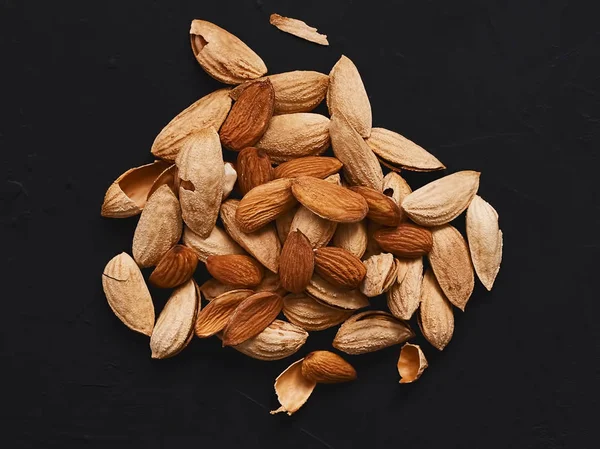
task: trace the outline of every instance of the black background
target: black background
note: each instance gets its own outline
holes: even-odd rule
[[[2,448],[107,447],[115,448],[236,447],[569,448],[594,447],[598,401],[598,218],[597,162],[600,145],[600,35],[593,1],[284,1],[46,1],[2,0],[0,8],[0,68],[1,260]],[[137,219],[102,220],[99,209],[107,186],[125,169],[151,161],[149,149],[157,132],[184,107],[219,86],[200,69],[189,50],[188,30],[192,18],[211,20],[234,33],[261,55],[272,73],[301,69],[327,72],[343,53],[357,64],[371,99],[375,126],[391,128],[418,142],[441,159],[451,172],[471,168],[482,172],[480,194],[498,209],[505,238],[504,263],[491,294],[478,285],[464,315],[456,310],[456,332],[443,354],[424,344],[430,367],[415,385],[398,385],[398,347],[359,357],[348,357],[360,373],[356,383],[318,387],[304,408],[292,417],[267,413],[277,406],[272,381],[291,361],[260,362],[245,357],[213,340],[195,341],[179,356],[165,361],[151,361],[147,338],[129,331],[108,309],[101,287],[101,272],[108,259],[129,248]],[[278,31],[267,22],[270,12],[301,18],[330,36],[330,47],[317,46]],[[313,334],[294,360],[311,350],[328,348],[336,330]],[[440,175],[408,174],[414,188]],[[164,293],[156,296],[157,311],[167,298]]]

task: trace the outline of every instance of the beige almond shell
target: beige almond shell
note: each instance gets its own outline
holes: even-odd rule
[[[182,238],[184,245],[194,250],[197,254],[200,261],[205,262],[209,256],[235,254],[245,254],[245,251],[224,231],[220,227],[215,226],[207,238],[202,238],[188,227],[184,225],[183,238]]]
[[[452,306],[444,294],[438,283],[432,270],[428,269],[425,273],[421,290],[421,298],[418,321],[419,326],[423,335],[432,346],[439,350],[443,350],[451,340],[454,329],[454,318]]]
[[[164,161],[155,161],[155,162],[131,169],[120,175],[110,186],[105,195],[101,210],[101,215],[105,217],[114,218],[125,218],[134,216],[141,213],[147,201],[148,195],[155,181],[161,174],[165,170],[169,168],[169,163]]]
[[[297,352],[305,343],[309,335],[306,331],[297,325],[276,319],[260,333],[240,344],[232,347],[236,350],[252,358],[265,361],[271,361],[280,360],[290,356]]]
[[[400,174],[392,171],[384,176],[383,183],[383,193],[391,197],[398,206],[401,207],[403,201],[406,197],[412,193],[412,189]]]
[[[140,269],[131,256],[126,253],[121,253],[110,260],[104,269],[102,279],[103,289],[110,307],[115,314],[126,326],[135,331],[150,336],[154,327],[155,315],[151,296]]]
[[[343,54],[329,74],[330,81],[327,96],[327,104],[329,111],[329,116],[334,117],[340,115],[345,116],[351,126],[361,137],[366,138],[370,136],[372,124],[372,115],[370,103],[366,90],[358,70],[353,62]]]
[[[429,262],[443,292],[451,303],[463,311],[474,289],[474,274],[467,242],[456,228],[448,224],[432,229],[433,245],[428,257]]]
[[[282,31],[303,39],[320,45],[328,46],[329,44],[326,35],[318,33],[317,28],[311,27],[303,21],[297,19],[285,17],[278,14],[271,14],[270,19],[270,24]]]
[[[395,259],[399,267],[399,271],[397,280],[387,292],[387,303],[389,311],[397,318],[405,320],[409,320],[419,307],[421,296],[421,290],[423,275],[423,259],[421,257],[412,259]],[[402,279],[399,278],[402,271]]]
[[[338,224],[336,231],[333,237],[333,246],[341,248],[346,250],[357,257],[362,258],[366,250],[368,241],[367,225],[364,220],[359,222],[351,223],[342,223]]]
[[[133,239],[133,257],[140,267],[148,267],[157,265],[166,253],[179,241],[182,231],[182,215],[178,200],[168,185],[162,185],[149,199],[143,211],[136,227]]]
[[[291,365],[277,377],[274,387],[281,406],[277,409],[269,413],[273,414],[285,412],[290,416],[301,408],[311,395],[316,385],[316,382],[307,380],[302,374],[302,363],[304,359],[301,359]]]
[[[174,290],[158,318],[151,337],[150,346],[152,353],[152,358],[159,359],[169,358],[177,354],[188,344],[193,331],[194,324],[200,304],[199,292],[196,285],[195,280],[191,279]]]
[[[320,155],[329,147],[330,141],[329,133],[330,119],[322,115],[313,113],[295,113],[273,116],[265,133],[255,146],[267,152],[273,162],[278,163],[284,162],[295,158]]]
[[[229,285],[224,284],[214,278],[210,278],[210,279],[204,282],[199,288],[200,291],[205,300],[209,302],[213,301],[216,298],[225,293],[235,290],[241,290],[236,287]]]
[[[288,320],[294,324],[308,331],[319,331],[331,328],[344,322],[353,312],[350,310],[345,310],[328,306],[317,301],[313,298],[305,294],[288,294],[284,299],[283,313]]]
[[[503,240],[503,235],[498,223],[498,215],[495,209],[487,202],[477,195],[476,195],[471,202],[467,210],[466,217],[466,227],[468,242],[473,263],[476,272],[479,278],[488,291],[492,289],[496,277],[499,271],[502,258]]]
[[[371,256],[363,262],[366,269],[366,274],[360,286],[360,290],[365,296],[370,297],[378,296],[390,289],[397,277],[398,267],[393,255],[388,253],[382,253]]]
[[[149,199],[152,194],[157,190],[164,185],[168,185],[176,196],[178,198],[179,190],[179,184],[178,169],[174,163],[167,168],[156,178],[151,187],[148,193],[147,198]]]
[[[196,19],[192,21],[190,31],[190,38],[192,50],[197,61],[208,74],[217,80],[226,84],[237,84],[260,77],[266,74],[267,68],[261,58],[236,36],[210,22]]]
[[[320,302],[332,307],[347,310],[357,310],[369,306],[369,299],[357,289],[353,290],[342,289],[331,284],[315,273],[306,289],[307,294]]]
[[[180,113],[168,123],[156,137],[152,146],[151,151],[154,156],[169,161],[175,161],[176,158],[187,138],[193,134],[207,128],[213,128],[218,131],[228,115],[232,105],[232,101],[229,95],[230,89],[219,89],[199,99]]]
[[[399,383],[411,383],[419,379],[424,371],[428,366],[427,360],[420,346],[408,343],[406,343],[401,350],[397,366],[401,378]]]
[[[224,165],[223,190],[222,197],[222,201],[228,198],[235,186],[237,179],[237,172],[233,164],[229,162],[225,162]]]
[[[186,225],[201,237],[205,238],[209,236],[215,225],[223,195],[224,163],[219,137],[214,128],[208,128],[195,133],[187,139],[176,159],[180,179],[179,196],[183,219]]]

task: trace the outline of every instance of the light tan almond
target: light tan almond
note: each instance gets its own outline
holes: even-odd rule
[[[361,137],[366,138],[370,136],[372,124],[372,115],[370,102],[360,75],[354,63],[348,58],[342,55],[330,72],[330,82],[327,94],[327,104],[330,116],[333,117],[341,115],[345,116],[352,128],[357,131]]]
[[[299,293],[303,292],[310,281],[314,270],[314,257],[312,248],[308,239],[299,231],[291,231],[286,240],[281,253],[279,271],[281,286],[288,291],[294,293]]]
[[[206,267],[209,273],[216,279],[222,283],[242,288],[253,287],[261,283],[264,273],[263,266],[250,256],[242,255],[214,255],[207,258],[206,263]]]
[[[281,245],[275,229],[273,225],[269,224],[252,233],[245,233],[239,228],[236,218],[236,212],[240,201],[231,199],[223,203],[221,207],[221,218],[226,231],[238,244],[254,257],[269,270],[274,273],[278,273],[279,259],[281,251]]]
[[[245,289],[236,289],[221,294],[212,300],[198,315],[195,324],[195,335],[201,338],[210,337],[223,330],[227,323],[231,315],[240,303],[255,292],[253,290]]]
[[[182,230],[182,218],[179,203],[169,186],[163,185],[149,199],[142,213],[136,228],[133,240],[133,257],[140,267],[148,267],[157,265],[163,257],[180,239]]]
[[[302,365],[302,375],[307,379],[320,383],[331,384],[352,381],[357,378],[357,373],[353,366],[346,361],[341,356],[329,351],[313,351],[304,358]]]
[[[209,236],[215,226],[223,194],[224,165],[219,137],[214,128],[208,128],[195,133],[187,139],[176,159],[180,181],[179,194],[183,219],[186,225],[201,237],[205,238]]]
[[[220,89],[201,98],[180,113],[166,125],[154,140],[151,151],[154,156],[169,161],[174,161],[181,149],[186,139],[193,134],[207,128],[213,128],[218,131],[226,118],[232,106],[232,102],[229,93],[230,89]]]
[[[369,306],[369,299],[358,290],[352,290],[342,289],[331,284],[326,281],[315,273],[306,289],[306,293],[320,302],[332,307],[348,310],[356,310]]]
[[[135,331],[150,336],[154,326],[155,315],[151,296],[138,265],[127,253],[121,253],[110,260],[104,269],[102,279],[103,289],[110,307],[115,314],[126,326]]]
[[[472,259],[475,270],[479,278],[487,290],[491,290],[499,270],[502,258],[503,240],[503,235],[498,223],[498,215],[495,209],[488,203],[476,194],[468,208],[466,216],[466,227],[469,246]]]
[[[281,406],[277,409],[269,413],[273,414],[285,412],[290,416],[304,405],[312,393],[317,382],[306,379],[302,374],[302,365],[303,359],[301,359],[291,365],[277,377],[274,387]]]
[[[361,186],[354,186],[349,189],[360,194],[367,202],[369,209],[366,217],[374,222],[387,226],[397,226],[400,222],[402,217],[402,213],[400,209],[396,204],[393,199],[376,190],[369,187]]]
[[[253,145],[262,137],[268,126],[274,110],[274,102],[275,96],[272,84],[268,79],[254,82],[245,89],[233,106],[219,133],[222,144],[227,148],[238,151]]]
[[[425,273],[421,290],[421,299],[418,322],[422,333],[429,343],[437,349],[442,350],[446,347],[452,337],[454,329],[454,318],[451,304],[445,296],[438,283],[433,272],[429,269]]]
[[[156,161],[156,162],[127,170],[114,181],[106,192],[101,211],[101,215],[105,217],[116,218],[125,218],[137,215],[141,213],[147,201],[148,194],[153,184],[163,171],[169,168],[169,163],[162,161]]]
[[[407,170],[418,171],[431,171],[444,169],[446,168],[438,159],[421,147],[410,140],[395,132],[382,128],[373,128],[370,137],[366,139],[366,142],[371,148],[377,156],[389,163]]]
[[[210,279],[203,283],[199,288],[205,300],[209,302],[213,301],[217,297],[223,294],[234,290],[238,290],[238,288],[230,285],[224,284],[214,278],[210,278]]]
[[[413,259],[407,258],[396,258],[396,263],[398,267],[398,271],[396,281],[395,283],[400,284],[404,279],[411,265],[411,263]]]
[[[290,231],[300,231],[307,237],[312,247],[317,248],[325,246],[332,238],[338,223],[327,220],[318,216],[303,206],[300,206],[297,211],[290,225]]]
[[[301,112],[309,112],[319,105],[325,97],[330,79],[327,75],[313,71],[292,71],[279,74],[272,75],[259,79],[269,79],[273,86],[275,93],[275,114],[287,114]],[[253,81],[240,84],[230,92],[230,95],[235,101],[241,94]]]
[[[418,224],[425,226],[435,226],[448,223],[459,215],[467,208],[478,189],[480,173],[473,171],[460,171],[432,182],[418,189],[406,197],[402,203],[402,207],[409,217]]]
[[[353,289],[358,288],[365,276],[367,271],[360,259],[349,252],[341,248],[331,247],[323,247],[315,250],[315,269],[318,274],[328,282],[342,289]]]
[[[324,179],[336,173],[342,168],[343,164],[337,159],[333,157],[313,156],[308,156],[291,160],[282,164],[275,168],[274,173],[274,178],[294,178],[302,176],[309,176]]]
[[[392,254],[386,253],[381,253],[370,257],[363,262],[366,269],[366,274],[360,286],[360,291],[368,297],[373,297],[378,296],[390,289],[397,277],[398,267]]]
[[[301,157],[320,155],[327,149],[330,143],[329,132],[330,119],[322,115],[311,113],[296,113],[276,116],[272,118],[266,132],[255,146],[266,151],[269,155],[272,161],[278,163]]]
[[[305,207],[317,215],[328,220],[338,222],[356,222],[362,220],[366,215],[368,211],[368,206],[366,201],[361,195],[333,183],[313,177],[300,177],[294,179],[291,190],[296,199]]]
[[[336,247],[343,248],[355,256],[361,258],[365,252],[368,240],[367,226],[364,220],[356,223],[342,223],[338,225],[333,238],[333,245]]]
[[[402,347],[397,366],[401,378],[399,383],[411,383],[419,379],[424,371],[428,366],[427,360],[420,346],[407,343]]]
[[[385,176],[383,180],[383,193],[393,199],[397,206],[401,207],[403,201],[412,191],[411,187],[408,184],[398,173],[392,171]]]
[[[377,158],[371,149],[357,131],[353,129],[347,119],[342,114],[332,115],[330,126],[331,143],[334,154],[344,165],[343,171],[346,179],[351,185],[360,185],[370,187],[378,191],[382,191],[383,177],[383,173],[381,167]]]
[[[412,316],[419,306],[421,295],[421,288],[423,276],[423,263],[422,258],[416,258],[412,259],[397,259],[396,261],[400,266],[398,279],[387,292],[387,304],[390,311],[395,317],[405,320],[409,320]],[[400,280],[400,271],[403,271],[404,276]]]
[[[160,288],[174,288],[186,282],[191,278],[195,271],[198,263],[198,257],[195,251],[182,245],[175,245],[165,254],[149,277],[149,282],[153,285]]]
[[[270,159],[264,150],[260,150],[253,147],[248,147],[239,152],[237,159],[237,165],[239,173],[239,178],[238,183],[240,191],[243,196],[255,187],[264,184],[273,180],[273,170]]]
[[[224,170],[223,187],[222,201],[226,199],[230,195],[234,188],[237,180],[237,172],[234,165],[229,162],[225,162],[224,166]]]
[[[326,35],[318,33],[317,29],[308,25],[303,21],[296,19],[285,17],[278,14],[271,14],[270,19],[270,24],[282,31],[311,42],[326,46],[329,45]]]
[[[465,240],[457,229],[450,225],[444,225],[433,229],[433,246],[428,258],[430,264],[442,290],[450,302],[463,311],[472,293],[474,286],[474,274],[468,247]]]
[[[238,306],[230,317],[223,331],[223,346],[235,346],[259,334],[277,317],[283,306],[283,301],[280,295],[270,292],[260,292],[252,295],[247,298]]]
[[[303,329],[293,324],[276,319],[260,333],[240,344],[232,347],[236,350],[248,356],[259,360],[268,361],[279,360],[290,356],[297,352],[305,343],[309,334]]]
[[[194,250],[200,261],[205,262],[209,256],[214,255],[241,254],[245,254],[244,250],[234,241],[231,239],[227,233],[217,226],[215,226],[207,238],[202,238],[185,225],[183,233],[183,241],[184,245]]]
[[[197,61],[210,76],[226,84],[237,84],[263,76],[268,71],[261,58],[236,36],[212,23],[202,20],[193,20],[190,29],[190,38],[192,50]]]
[[[193,332],[193,327],[200,304],[200,300],[195,280],[191,279],[184,284],[176,289],[172,294],[158,318],[151,337],[150,346],[152,353],[152,358],[158,359],[162,359],[174,356],[184,349],[187,345]]]
[[[284,244],[291,229],[291,226],[296,214],[300,208],[303,208],[303,206],[299,206],[287,211],[285,214],[278,216],[275,222],[278,237],[282,245]],[[314,216],[309,210],[308,212]]]
[[[239,203],[236,212],[236,221],[239,228],[242,232],[249,233],[255,232],[292,208],[297,204],[296,200],[291,189],[293,179],[278,179],[256,187],[246,194]]]
[[[407,222],[401,224],[395,228],[387,228],[378,230],[374,233],[374,237],[381,249],[389,252],[399,257],[412,258],[428,254],[431,250],[433,243],[432,232],[428,229]]]
[[[288,294],[284,299],[283,313],[289,321],[302,328],[308,331],[318,331],[327,329],[335,326],[343,322],[352,314],[352,310],[345,310],[328,306],[317,301],[311,297],[304,294]]]
[[[355,355],[369,353],[402,343],[414,337],[414,333],[408,324],[395,318],[389,313],[381,311],[367,311],[354,315],[344,322],[337,332],[333,342],[333,347],[345,353]]]

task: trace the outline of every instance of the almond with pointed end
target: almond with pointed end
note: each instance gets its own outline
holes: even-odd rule
[[[224,200],[230,195],[233,190],[237,180],[237,172],[234,165],[229,162],[225,162],[224,167],[223,189],[222,200]]]
[[[181,210],[178,201],[169,186],[163,185],[149,199],[142,213],[136,228],[133,240],[133,256],[136,262],[142,267],[150,267],[158,264],[163,257],[180,239],[182,230]]]
[[[315,273],[306,289],[307,294],[320,302],[332,307],[347,310],[357,310],[369,306],[369,301],[367,297],[357,290],[342,289],[326,281]]]
[[[281,405],[278,409],[270,412],[272,414],[285,412],[290,416],[301,408],[311,395],[317,382],[306,379],[302,373],[302,365],[303,359],[301,359],[291,365],[277,377],[274,387],[279,401]]]
[[[103,289],[110,307],[115,314],[126,326],[135,331],[150,336],[154,326],[155,315],[151,296],[138,265],[127,253],[121,253],[110,260],[104,269],[102,277]]]
[[[418,224],[425,226],[436,226],[450,222],[464,211],[468,206],[478,190],[480,173],[473,171],[460,171],[427,184],[406,197],[402,203],[402,208],[410,218]]]
[[[500,268],[500,264],[502,259],[503,237],[502,232],[499,228],[498,219],[498,214],[492,206],[480,197],[476,195],[471,202],[467,210],[466,219],[466,227],[470,251],[474,267],[479,278],[488,291],[492,289],[496,277]]]
[[[383,193],[391,198],[395,202],[397,206],[401,207],[403,201],[406,197],[412,193],[412,189],[404,179],[398,173],[394,172],[390,172],[383,178]]]
[[[239,175],[238,183],[240,191],[243,196],[255,187],[264,184],[274,179],[273,170],[270,159],[264,150],[260,150],[253,147],[248,147],[239,152],[237,159],[237,164]]]
[[[421,147],[410,140],[397,133],[383,128],[373,128],[370,136],[366,139],[366,143],[371,147],[375,154],[390,164],[400,167],[407,170],[420,171],[428,171],[441,170],[446,168],[438,159]]]
[[[355,380],[358,376],[353,366],[346,361],[341,356],[329,351],[313,351],[306,356],[302,363],[302,374],[307,380],[328,384],[341,383]]]
[[[343,223],[339,224],[333,238],[333,245],[336,247],[343,248],[355,256],[361,258],[365,252],[368,240],[367,227],[364,221],[353,223]]]
[[[290,356],[297,352],[305,343],[309,334],[303,329],[291,323],[276,319],[260,333],[238,345],[233,346],[234,349],[248,356],[259,360],[268,361],[279,360]]]
[[[312,276],[314,268],[314,257],[311,245],[307,238],[300,231],[292,231],[288,236],[281,252],[279,273],[282,287],[288,291],[295,293],[300,293],[305,290]]]
[[[219,134],[223,145],[232,150],[239,151],[254,144],[262,137],[268,126],[274,110],[274,92],[273,87],[270,81],[268,79],[254,82],[245,89],[233,106],[227,118],[221,128]]]
[[[399,265],[407,267],[402,280],[399,276],[396,282],[387,292],[387,304],[390,311],[395,317],[405,320],[409,320],[418,308],[420,303],[423,272],[423,262],[421,256],[420,258],[396,260]]]
[[[299,326],[308,331],[318,331],[327,329],[335,326],[345,321],[352,313],[352,311],[340,309],[328,306],[317,301],[313,298],[304,294],[288,294],[284,299],[283,313],[289,321]]]
[[[342,168],[343,164],[337,159],[333,157],[310,156],[291,160],[280,165],[274,169],[274,178],[294,178],[302,176],[309,176],[323,179],[338,172]]]
[[[395,228],[386,228],[378,230],[374,233],[374,237],[379,246],[385,251],[389,252],[399,257],[412,258],[428,254],[432,250],[433,240],[431,231],[425,228],[409,223],[404,223]]]
[[[176,245],[165,254],[149,277],[149,282],[153,285],[160,288],[174,288],[184,283],[190,279],[195,272],[198,262],[198,257],[195,251],[182,245]]]
[[[428,257],[430,264],[442,290],[450,302],[463,311],[472,293],[474,286],[474,274],[468,247],[466,241],[457,229],[450,225],[443,225],[433,229],[433,245]]]
[[[419,345],[415,345],[407,343],[402,347],[397,366],[401,378],[399,383],[411,383],[419,379],[424,371],[428,366],[427,360]]]
[[[194,250],[199,260],[205,263],[209,256],[216,255],[241,254],[245,254],[244,250],[224,231],[216,225],[207,238],[202,238],[185,225],[183,233],[183,242],[185,246]]]
[[[397,277],[398,267],[392,254],[386,253],[382,253],[371,256],[363,262],[366,269],[366,274],[360,286],[360,291],[368,297],[373,297],[378,296],[390,289]]]
[[[152,154],[156,157],[174,162],[186,139],[193,134],[203,129],[212,127],[216,130],[219,130],[231,109],[232,103],[229,93],[230,89],[220,89],[201,98],[180,113],[165,126],[155,139],[151,149]]]
[[[354,186],[349,189],[360,194],[367,202],[369,209],[366,217],[377,223],[387,226],[396,226],[400,223],[402,216],[401,210],[391,198],[376,190],[369,187],[361,186]]]
[[[237,84],[263,76],[268,71],[261,58],[236,36],[210,22],[202,20],[193,20],[190,29],[190,39],[192,50],[197,61],[210,76],[226,84]]]
[[[259,334],[277,317],[283,306],[283,301],[280,295],[270,292],[259,292],[246,298],[235,310],[231,315],[223,331],[223,346],[235,346]]]
[[[200,304],[200,299],[196,284],[192,278],[175,290],[166,304],[158,318],[151,337],[150,346],[152,353],[152,358],[159,359],[169,358],[177,354],[187,346],[193,334],[193,328],[194,324]]]
[[[203,338],[212,336],[224,329],[231,315],[240,303],[255,292],[247,289],[237,289],[223,293],[212,300],[198,315],[195,324],[195,333],[198,337]]]
[[[157,161],[153,163],[130,169],[118,177],[112,184],[106,192],[101,211],[101,216],[112,218],[125,218],[137,215],[141,213],[147,201],[148,194],[153,184],[163,171],[169,168],[169,163],[162,161]]]
[[[328,46],[329,44],[326,36],[317,32],[317,28],[312,27],[308,25],[303,21],[296,19],[285,17],[278,14],[271,14],[270,19],[270,24],[282,31],[288,33],[305,40],[321,45]]]
[[[418,323],[422,333],[429,343],[437,349],[442,350],[446,347],[452,337],[454,329],[454,318],[451,304],[445,296],[436,279],[435,276],[431,270],[427,270],[423,278],[423,282],[421,290],[421,300],[419,312]]]
[[[342,115],[346,117],[351,127],[355,129],[361,137],[366,138],[370,136],[372,123],[372,115],[370,102],[360,75],[354,63],[348,58],[342,55],[330,72],[330,82],[327,94],[327,104],[329,111],[331,117]]]
[[[206,268],[213,277],[223,283],[238,287],[252,287],[258,285],[262,280],[264,273],[263,267],[254,259],[245,255],[217,255],[213,256],[209,256],[206,261]]]
[[[317,215],[328,220],[338,222],[354,222],[362,220],[366,215],[368,211],[368,206],[366,201],[362,196],[343,187],[314,177],[300,177],[293,180],[292,193],[301,204]]]
[[[352,316],[340,327],[333,341],[333,347],[348,354],[355,355],[368,353],[383,349],[393,345],[400,344],[414,337],[414,333],[408,324],[395,318],[389,313],[381,311],[366,311]]]
[[[272,118],[266,132],[255,146],[266,151],[273,162],[282,162],[301,157],[320,155],[326,150],[330,143],[329,132],[330,119],[322,115],[311,113],[295,113],[276,116]]]
[[[315,269],[318,274],[331,284],[343,289],[354,289],[358,287],[364,278],[367,271],[361,260],[349,252],[341,248],[329,247],[315,249]]]

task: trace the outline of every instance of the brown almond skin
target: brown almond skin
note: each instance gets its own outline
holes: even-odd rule
[[[315,250],[315,271],[323,278],[332,284],[341,288],[349,289],[353,289],[357,288],[364,278],[366,274],[366,268],[360,259],[349,252],[341,248],[331,247],[323,247]]]
[[[413,258],[422,256],[427,254],[431,251],[433,243],[433,238],[430,230],[410,223],[404,223],[393,229],[381,229],[374,233],[374,237],[376,241],[383,250],[400,257]]]
[[[214,335],[222,330],[226,325],[231,315],[237,307],[243,301],[250,296],[254,294],[254,290],[244,289],[239,289],[226,292],[220,295],[215,298],[199,312],[194,328],[195,334],[200,338],[205,338]]]
[[[310,242],[302,232],[298,231],[291,231],[287,237],[281,253],[279,271],[281,286],[288,291],[294,293],[300,293],[305,290],[312,277],[314,269],[314,255]]]
[[[346,361],[341,356],[329,351],[315,351],[308,354],[304,359],[302,363],[302,375],[307,379],[319,383],[333,384],[351,381],[357,378],[356,370]]]
[[[217,255],[209,256],[206,261],[206,267],[210,274],[216,279],[222,283],[238,287],[255,287],[262,281],[264,274],[264,270],[261,264],[251,257],[244,255],[232,255]]]
[[[366,200],[369,207],[369,211],[366,216],[374,222],[387,226],[396,226],[400,224],[402,218],[402,214],[401,210],[391,198],[384,194],[372,188],[364,186],[354,186],[349,189],[360,194]]]
[[[293,159],[280,165],[274,169],[274,178],[294,178],[302,176],[310,176],[322,179],[336,173],[341,169],[343,165],[338,159],[333,157],[311,156]]]
[[[233,106],[228,116],[223,124],[219,133],[222,145],[232,150],[239,151],[245,148],[253,145],[262,137],[268,126],[274,110],[274,104],[275,96],[273,87],[269,79],[252,82],[243,92]]]
[[[195,251],[182,245],[176,245],[165,254],[149,277],[149,282],[153,285],[160,288],[173,288],[186,282],[191,278],[195,271],[198,263],[198,257]]]
[[[252,147],[247,147],[240,151],[237,158],[237,181],[240,192],[244,195],[257,186],[267,183],[274,179],[273,170],[270,159],[267,153],[263,150]]]
[[[235,346],[257,335],[265,329],[275,319],[282,309],[283,305],[283,300],[281,296],[273,292],[260,292],[246,298],[234,311],[223,331],[222,341],[224,346]]]

